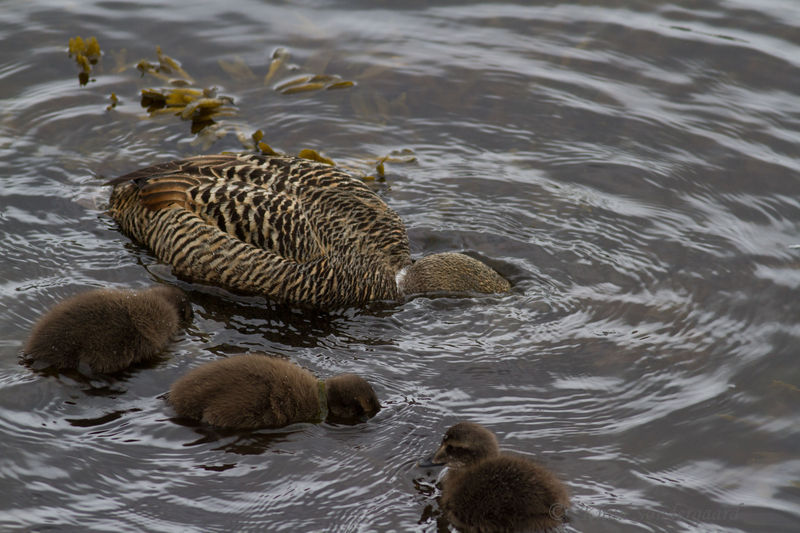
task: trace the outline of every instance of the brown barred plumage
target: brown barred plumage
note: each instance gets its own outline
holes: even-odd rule
[[[220,285],[232,290],[263,295],[276,302],[325,309],[366,303],[373,300],[394,299],[399,296],[395,274],[411,263],[406,232],[401,219],[372,191],[360,181],[331,166],[295,157],[270,157],[253,154],[222,154],[189,158],[148,167],[113,180],[109,212],[131,238],[148,246],[159,259],[172,265],[176,273],[197,281]]]

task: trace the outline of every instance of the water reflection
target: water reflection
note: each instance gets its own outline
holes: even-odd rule
[[[535,4],[476,2],[460,5],[284,4],[240,1],[195,3],[191,15],[174,6],[96,3],[79,8],[36,2],[11,7],[0,14],[0,32],[10,45],[0,50],[0,198],[0,435],[8,450],[0,458],[2,528],[222,531],[237,530],[446,530],[438,509],[435,476],[414,465],[455,420],[469,419],[493,428],[510,449],[542,459],[568,483],[574,504],[566,531],[793,531],[800,514],[797,498],[798,304],[798,168],[797,31],[800,13],[791,1],[658,4],[609,1]],[[120,234],[102,211],[108,200],[104,179],[156,162],[207,152],[237,150],[259,128],[270,146],[292,153],[311,147],[347,164],[410,148],[417,160],[410,164],[388,163],[380,194],[406,221],[415,254],[462,249],[488,260],[514,284],[512,294],[463,300],[426,298],[327,315],[266,306],[263,300],[186,283]],[[354,371],[372,383],[385,409],[358,427],[301,424],[284,430],[224,433],[176,419],[161,396],[176,378],[205,361],[254,349],[289,358],[321,377]],[[54,302],[93,286],[143,287],[158,280],[188,290],[197,316],[191,327],[155,367],[136,369],[107,383],[34,373],[19,364],[19,351],[35,319]],[[149,117],[140,105],[142,89],[154,84],[132,68],[158,44],[179,60],[188,73],[234,99],[238,113],[198,136],[172,115]],[[76,35],[96,35],[104,54],[82,88],[66,42]],[[279,94],[272,87],[296,74],[329,74],[357,82],[352,88]],[[290,51],[285,74],[263,82],[278,47]],[[108,110],[111,92],[120,100]]]

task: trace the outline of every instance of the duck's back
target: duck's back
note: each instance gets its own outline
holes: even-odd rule
[[[378,196],[360,181],[331,166],[293,157],[267,157],[254,154],[220,154],[170,162],[143,169],[114,180],[110,212],[127,234],[150,247],[159,258],[172,264],[178,273],[238,290],[264,294],[274,300],[320,307],[362,303],[371,300],[396,297],[395,272],[410,262],[406,232],[401,220]]]

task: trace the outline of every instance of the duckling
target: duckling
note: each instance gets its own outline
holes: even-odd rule
[[[522,457],[500,453],[497,439],[492,432],[480,425],[469,422],[460,422],[447,430],[440,446],[429,463],[449,466],[442,483],[441,506],[450,522],[464,533],[491,533],[529,531],[548,531],[562,523],[569,499],[566,489],[554,475],[543,467]]]
[[[179,328],[192,317],[191,304],[183,291],[171,286],[157,286],[142,290],[96,289],[76,295],[57,304],[37,321],[23,349],[24,357],[36,368],[77,369],[82,372],[101,373],[115,373],[137,363],[152,360],[165,348]]]
[[[278,358],[255,354],[246,354],[225,358],[201,365],[177,380],[169,391],[168,400],[178,415],[201,421],[216,427],[238,429],[276,428],[299,422],[311,422],[322,421],[352,423],[374,416],[381,408],[373,389],[363,378],[352,374],[344,374],[320,381],[310,372],[291,362]]]
[[[161,261],[171,264],[176,274],[243,293],[260,294],[277,303],[321,309],[363,305],[374,300],[394,300],[418,293],[502,293],[510,290],[510,283],[483,262],[460,253],[434,254],[412,263],[406,230],[398,215],[361,181],[332,166],[300,158],[254,154],[221,154],[192,157],[145,168],[107,182],[112,188],[109,212],[127,235],[150,248]]]

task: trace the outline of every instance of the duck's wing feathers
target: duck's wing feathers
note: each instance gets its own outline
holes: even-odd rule
[[[108,183],[117,184],[132,180],[139,189],[142,206],[149,209],[160,209],[175,205],[192,211],[210,224],[243,241],[296,261],[308,261],[327,253],[346,254],[354,253],[383,256],[392,269],[398,270],[409,262],[408,243],[404,225],[395,212],[361,181],[334,167],[305,159],[282,156],[269,157],[256,154],[220,154],[201,156],[156,165],[130,173]]]
[[[306,215],[294,189],[281,185],[279,177],[288,182],[287,175],[265,169],[261,159],[251,160],[244,155],[219,154],[163,163],[132,172],[109,182],[118,186],[130,181],[138,190],[139,205],[148,211],[177,207],[191,211],[205,221],[241,241],[274,253],[281,257],[299,262],[306,262],[319,257],[327,252]]]
[[[139,189],[132,183],[118,185],[112,192],[109,213],[120,225],[123,231],[135,240],[148,246],[159,259],[171,265],[176,274],[184,276],[191,280],[213,284],[238,292],[263,295],[274,301],[322,309],[361,304],[374,300],[397,298],[395,278],[380,258],[372,257],[356,263],[334,255],[322,255],[305,262],[298,262],[270,250],[262,249],[239,239],[208,222],[191,210],[172,207],[153,210],[143,207],[139,199]]]
[[[199,184],[199,180],[189,175],[176,174],[146,180],[142,183],[139,194],[139,200],[142,206],[147,209],[154,210],[162,209],[175,205],[187,209],[193,209],[193,203],[188,191]]]
[[[169,263],[181,274],[237,290],[266,294],[275,300],[321,307],[349,304],[396,297],[395,271],[409,262],[407,235],[399,217],[361,182],[330,166],[289,157],[266,157],[249,154],[220,154],[164,163],[136,171],[114,180],[109,212],[128,235],[150,247],[160,259]]]
[[[307,262],[329,253],[329,249],[322,244],[317,229],[309,218],[300,198],[284,191],[276,192],[242,181],[200,182],[186,190],[189,208],[204,220],[237,239],[262,249],[271,251],[287,259],[302,263]]]

